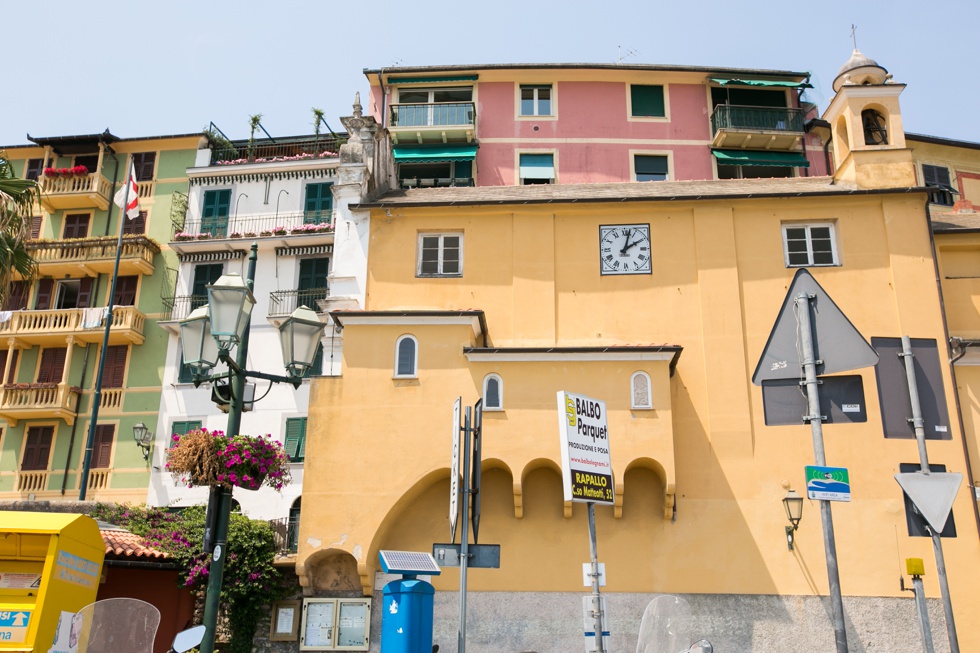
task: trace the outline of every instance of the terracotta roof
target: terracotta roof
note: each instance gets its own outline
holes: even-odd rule
[[[927,192],[924,188],[859,189],[852,186],[833,182],[832,177],[822,177],[688,181],[603,183],[599,184],[554,184],[472,187],[457,187],[393,190],[368,203],[357,204],[352,208],[379,208],[401,206],[516,204],[688,200],[723,199],[748,199],[760,197],[791,197],[821,195],[858,195],[867,194]]]
[[[980,231],[980,212],[975,211],[952,212],[934,213],[932,216],[932,227],[934,232],[938,233],[961,232],[969,232]]]
[[[123,559],[147,561],[148,560],[163,561],[169,558],[167,553],[145,545],[142,537],[125,530],[113,528],[99,528],[105,545],[105,554],[108,559]]]

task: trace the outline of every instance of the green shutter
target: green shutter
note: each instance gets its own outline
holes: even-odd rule
[[[285,452],[293,462],[302,462],[305,457],[305,442],[307,418],[291,418],[286,420],[286,430],[284,446]]]
[[[190,430],[200,429],[202,426],[202,422],[198,420],[196,421],[181,421],[173,422],[172,426],[171,433],[182,436],[187,434]],[[172,445],[172,435],[168,440],[167,449]]]
[[[641,85],[631,85],[631,115],[641,117],[665,117],[665,106],[663,86]]]
[[[304,223],[307,224],[311,223],[330,222],[331,218],[332,200],[331,183],[312,183],[306,185],[306,196],[304,216]]]
[[[202,213],[201,233],[209,232],[215,237],[227,237],[228,219],[230,209],[231,189],[217,190],[205,191]]]

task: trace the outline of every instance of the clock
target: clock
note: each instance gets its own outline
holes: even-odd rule
[[[599,242],[600,270],[602,275],[627,274],[650,274],[652,270],[651,260],[650,229],[649,224],[634,224],[630,225],[600,225],[599,230]]]

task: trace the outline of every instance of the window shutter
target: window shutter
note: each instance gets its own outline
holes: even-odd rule
[[[135,297],[138,281],[138,276],[132,275],[130,276],[122,276],[117,279],[115,292],[112,302],[114,306],[131,306],[135,305]]]
[[[131,235],[136,235],[145,234],[146,230],[146,225],[147,211],[140,211],[138,217],[131,219],[126,217],[124,221],[124,234]]]
[[[134,154],[134,164],[136,172],[136,177],[137,181],[152,181],[154,174],[154,169],[156,152],[148,152],[146,153]]]
[[[53,435],[53,427],[31,427],[28,432],[22,464],[22,470],[27,471],[43,470],[47,469],[50,453]]]
[[[167,447],[169,448],[173,443],[172,435],[184,436],[191,430],[199,429],[203,426],[201,421],[180,421],[178,422],[173,422],[171,430],[171,436],[168,440]]]
[[[36,239],[40,238],[40,233],[42,222],[42,216],[33,216],[31,219],[31,226],[30,239]]]
[[[106,350],[105,364],[103,368],[103,387],[108,388],[119,388],[123,387],[128,351],[128,346],[124,345],[117,345],[113,346],[109,346]]]
[[[110,461],[115,428],[114,425],[96,425],[95,439],[91,461],[93,468],[109,468]]]
[[[665,105],[663,87],[650,85],[631,85],[631,115],[641,117],[665,117]]]
[[[67,350],[66,348],[50,348],[43,350],[39,367],[37,383],[47,383],[49,382],[58,383],[62,381]]]
[[[67,239],[72,238],[84,238],[88,236],[89,219],[89,215],[85,214],[66,215],[64,225],[63,238]]]
[[[21,310],[27,308],[30,285],[24,281],[14,281],[11,286],[5,306],[5,310]]]
[[[415,367],[415,341],[409,337],[405,337],[398,343],[398,357],[396,374],[400,376],[414,376],[416,372]]]
[[[307,418],[291,418],[286,420],[286,432],[285,436],[284,449],[292,462],[300,462],[304,460],[305,454],[305,439]]]
[[[90,277],[83,277],[80,282],[79,290],[76,307],[79,308],[88,308],[90,305],[91,293],[94,279]]]
[[[36,181],[41,175],[43,167],[44,158],[39,158],[35,159],[28,159],[25,179]]]
[[[35,310],[46,310],[50,308],[54,282],[53,279],[47,278],[45,279],[41,279],[38,283],[38,291],[37,300],[35,306]]]
[[[19,355],[19,349],[13,349],[11,350],[3,350],[0,354],[0,375],[2,375],[2,371],[6,366],[8,355],[11,358],[9,374],[5,382],[8,384],[14,383],[14,379],[16,375],[16,367]]]

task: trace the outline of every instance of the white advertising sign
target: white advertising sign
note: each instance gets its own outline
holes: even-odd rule
[[[558,391],[557,396],[560,441],[561,445],[564,501],[587,502],[613,505],[614,501],[614,491],[605,403],[587,396]]]
[[[455,541],[455,536],[459,511],[458,504],[460,490],[459,486],[460,460],[460,433],[461,397],[458,397],[453,406],[452,449],[450,486],[450,497],[449,516],[452,540]]]

